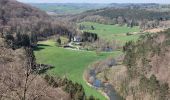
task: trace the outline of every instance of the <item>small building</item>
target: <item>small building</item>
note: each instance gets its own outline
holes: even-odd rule
[[[73,38],[73,42],[81,42],[82,40],[81,36],[74,36]]]

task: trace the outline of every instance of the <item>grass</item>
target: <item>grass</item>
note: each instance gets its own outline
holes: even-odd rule
[[[131,40],[138,40],[136,39],[140,36],[139,34],[131,35],[127,36],[126,33],[129,32],[138,32],[140,31],[139,27],[136,26],[132,28],[127,27],[126,25],[122,26],[118,25],[108,25],[102,24],[91,22],[81,22],[83,23],[78,23],[78,25],[83,25],[88,28],[84,29],[86,30],[82,30],[84,31],[96,33],[100,36],[98,37],[111,41],[111,40],[115,40],[119,42],[120,42],[120,44],[124,43]],[[96,29],[92,30],[89,28],[87,27],[91,27],[92,26]]]
[[[35,50],[35,55],[38,63],[49,64],[55,66],[54,69],[49,70],[47,73],[51,75],[58,76],[62,77],[65,76],[71,80],[78,83],[82,84],[85,90],[86,95],[88,96],[92,95],[96,97],[102,99],[100,100],[104,100],[106,99],[101,93],[97,92],[97,90],[93,88],[89,87],[83,79],[83,74],[84,72],[90,64],[94,62],[94,61],[106,59],[109,56],[116,56],[122,53],[119,51],[115,51],[111,53],[101,52],[98,56],[95,51],[77,51],[61,48],[60,48],[56,46],[54,41],[53,40],[49,40],[47,41],[39,42],[39,45],[37,50]],[[116,40],[120,42],[120,44],[122,44],[128,41],[133,40],[138,40],[136,39],[140,36],[139,34],[127,36],[126,33],[129,32],[139,32],[139,27],[128,28],[127,26],[109,25],[100,24],[91,22],[83,22],[78,24],[84,24],[86,27],[90,27],[93,25],[95,29],[96,30],[90,30],[90,28],[88,28],[85,30],[82,31],[87,31],[91,32],[96,33],[101,37],[106,40],[110,41],[112,40]],[[67,41],[68,40],[64,38],[66,37],[61,37],[62,42],[63,41]]]
[[[47,73],[53,75],[62,76],[60,77],[65,76],[75,82],[82,84],[85,90],[85,92],[88,96],[93,95],[96,97],[102,99],[100,100],[105,100],[106,98],[94,89],[88,86],[84,80],[83,79],[83,74],[85,70],[88,66],[91,63],[95,61],[104,59],[109,56],[115,56],[120,54],[121,53],[120,51],[116,51],[111,53],[101,53],[98,55],[95,54],[97,53],[90,51],[77,51],[61,48],[55,46],[55,42],[51,40],[49,40],[47,41],[39,42],[39,47],[37,48],[41,48],[35,51],[35,55],[38,63],[48,64],[56,66],[55,67],[55,68],[48,71]]]

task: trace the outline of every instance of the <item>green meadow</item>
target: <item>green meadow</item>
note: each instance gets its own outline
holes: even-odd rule
[[[54,66],[54,68],[50,70],[47,71],[47,74],[51,74],[50,75],[63,77],[65,76],[71,80],[78,83],[82,84],[85,90],[86,95],[90,96],[91,95],[92,95],[101,99],[101,100],[105,100],[106,99],[101,93],[97,92],[97,90],[87,85],[83,78],[83,74],[90,64],[96,61],[105,59],[110,56],[114,56],[113,57],[118,55],[122,53],[119,51],[109,52],[111,53],[105,52],[101,52],[100,54],[96,54],[96,52],[94,51],[78,51],[67,49],[61,48],[56,46],[55,42],[53,40],[49,40],[47,41],[43,41],[38,43],[38,45],[39,45],[37,50],[35,50],[35,55],[38,63],[49,64]],[[126,26],[112,25],[108,25],[100,24],[92,22],[81,22],[83,23],[79,23],[79,24],[89,27],[93,26],[95,28],[94,30],[90,30],[90,28],[82,31],[86,31],[96,33],[100,36],[99,37],[109,41],[114,40],[116,40],[120,42],[120,44],[123,44],[128,41],[133,40],[138,40],[136,39],[140,36],[139,34],[126,36],[128,35],[125,34],[128,32],[140,32],[139,27],[136,27],[130,28]]]
[[[82,84],[85,90],[85,92],[88,96],[91,95],[92,95],[101,99],[101,100],[105,100],[106,99],[102,94],[98,92],[93,88],[89,87],[83,79],[83,74],[85,70],[89,65],[95,61],[104,59],[108,57],[109,56],[115,56],[121,54],[121,52],[120,51],[116,51],[111,53],[104,53],[104,52],[97,55],[96,52],[90,51],[77,51],[68,49],[60,48],[56,46],[54,41],[52,40],[47,40],[49,41],[38,42],[39,45],[37,50],[35,50],[35,55],[38,63],[49,64],[55,66],[55,67],[47,72],[48,74],[61,77],[65,76],[71,80],[78,83]]]
[[[126,33],[140,32],[140,30],[138,26],[132,27],[132,28],[125,26],[127,25],[122,26],[118,25],[109,25],[101,24],[93,22],[81,22],[83,23],[78,23],[78,25],[85,25],[83,26],[87,27],[87,29],[85,28],[83,31],[92,32],[92,33],[96,33],[100,36],[99,37],[109,41],[114,40],[118,41],[121,44],[123,44],[128,41],[133,40],[137,40],[137,38],[141,35],[137,34],[127,36]],[[93,26],[94,28],[94,30],[90,29],[92,28],[88,28],[88,27],[90,27]]]

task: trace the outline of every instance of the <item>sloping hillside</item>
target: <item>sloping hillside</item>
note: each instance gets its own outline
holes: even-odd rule
[[[168,11],[164,12],[158,11],[151,11],[146,9],[128,8],[117,8],[111,7],[113,8],[106,8],[94,10],[90,10],[75,16],[75,17],[72,18],[72,20],[80,22],[85,21],[89,21],[101,23],[108,24],[117,24],[122,25],[126,24],[130,27],[137,26],[139,26],[143,29],[148,29],[157,27],[161,27],[165,26],[168,27],[165,25],[159,25],[160,22],[169,20],[170,18],[170,13]]]
[[[9,26],[14,27],[16,25],[20,25],[22,22],[22,24],[27,23],[27,24],[33,22],[31,21],[36,21],[42,19],[48,18],[49,16],[44,12],[32,7],[28,5],[26,5],[22,3],[20,3],[14,0],[1,0],[0,3],[0,23],[2,29],[4,25],[5,26]]]
[[[136,77],[139,75],[147,75],[148,77],[152,75],[153,74],[159,79],[157,80],[161,80],[161,82],[168,82],[166,83],[170,84],[170,79],[168,76],[170,75],[169,65],[169,53],[170,47],[169,43],[170,39],[170,31],[169,29],[164,32],[162,32],[155,34],[148,34],[140,37],[140,40],[136,43],[130,42],[125,45],[124,49],[126,54],[124,62],[128,69],[129,73],[130,76],[135,78]]]
[[[43,19],[47,19],[47,21],[50,17],[44,13],[44,12],[13,0],[0,0],[0,28],[1,26],[0,35],[0,99],[5,100],[54,100],[58,99],[69,100],[70,96],[70,95],[62,90],[61,87],[55,87],[49,86],[49,84],[42,76],[38,75],[36,69],[35,71],[35,67],[39,66],[35,63],[35,60],[32,48],[30,46],[30,42],[32,42],[28,35],[37,33],[42,31],[43,32],[45,30],[33,26],[44,26],[44,27],[48,25],[47,23],[41,23],[39,22],[44,22]],[[17,44],[17,41],[14,40],[19,40]],[[49,27],[45,28],[48,29]]]
[[[32,16],[32,17],[34,16],[38,18],[39,16],[39,18],[48,17],[48,16],[45,12],[40,10],[36,8],[34,8],[28,5],[18,2],[15,0],[1,0],[0,3],[1,11],[3,10],[5,11],[0,13],[3,13],[3,16],[9,18],[17,18],[15,17],[20,18],[22,18],[27,17],[27,18]]]
[[[103,72],[99,73],[98,77],[103,81],[107,81],[112,84],[115,89],[121,96],[127,100],[169,100],[170,96],[170,87],[169,89],[170,83],[170,66],[169,68],[170,62],[170,54],[169,56],[170,50],[170,29],[166,30],[159,33],[158,33],[142,35],[138,41],[136,42],[128,42],[124,47],[124,55],[125,53],[123,64],[121,64],[121,62],[115,66],[109,69],[104,70]]]
[[[1,0],[0,3],[0,32],[4,34],[4,35],[9,34],[14,34],[18,33],[25,34],[35,34],[39,37],[45,37],[50,36],[56,34],[61,34],[68,35],[72,33],[73,33],[74,29],[69,26],[71,26],[69,22],[65,22],[58,20],[54,19],[46,14],[47,13],[31,6],[18,2],[14,0]]]
[[[61,87],[56,88],[49,86],[49,84],[45,81],[43,77],[33,73],[32,68],[35,64],[32,50],[29,48],[21,48],[14,50],[11,48],[6,48],[5,46],[6,44],[4,39],[0,37],[0,85],[0,99],[5,100],[50,100],[62,99],[63,100],[69,100],[69,94],[65,93],[61,88]]]
[[[169,79],[170,73],[170,66],[169,68],[170,62],[170,54],[169,56],[170,48],[170,29],[169,29],[164,32],[162,32],[155,34],[148,34],[140,37],[139,41],[136,43],[132,42],[128,42],[124,47],[125,54],[124,63],[125,67],[120,67],[124,69],[123,73],[121,73],[122,69],[120,69],[119,73],[115,74],[114,80],[116,76],[117,77],[117,81],[120,82],[119,89],[117,86],[117,90],[128,100],[142,99],[143,100],[153,100],[151,99],[158,100],[169,100],[170,94],[170,88],[169,90],[170,82],[170,77]],[[113,84],[117,84],[114,81]]]

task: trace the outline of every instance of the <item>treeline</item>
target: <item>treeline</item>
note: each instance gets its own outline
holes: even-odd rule
[[[110,52],[116,49],[117,47],[118,49],[118,45],[115,40],[111,41],[105,40],[99,37],[96,33],[88,32],[85,31],[83,32],[78,36],[75,36],[75,38],[78,38],[76,39],[80,41],[78,42],[83,42],[81,44],[83,48],[83,49],[87,50],[94,51],[94,50],[99,53],[99,52],[103,51]],[[83,26],[85,25],[80,25],[81,29],[86,28],[88,27]],[[57,43],[60,44],[61,42],[61,40],[59,39],[57,39]],[[94,26],[92,26],[90,27],[87,28],[95,29]]]
[[[150,11],[146,9],[140,9],[122,8],[102,8],[104,9],[92,10],[88,11],[78,15],[73,18],[72,20],[80,22],[85,21],[89,21],[96,22],[104,24],[117,24],[122,25],[126,24],[130,27],[136,26],[140,26],[143,30],[144,29],[154,28],[158,26],[160,21],[165,21],[170,19],[170,14],[167,10],[167,12],[155,11],[152,10]]]
[[[82,85],[78,84],[79,83],[74,83],[74,82],[66,78],[58,78],[60,77],[56,78],[56,77],[54,78],[53,76],[45,75],[44,78],[48,84],[54,87],[54,88],[61,87],[62,87],[64,91],[70,94],[71,100],[100,100],[92,96],[87,97],[85,93],[85,91]]]
[[[166,71],[160,71],[163,70],[169,70],[167,65],[164,63],[169,62],[164,60],[167,58],[168,51],[167,50],[169,47],[170,34],[170,30],[168,29],[167,31],[158,33],[159,34],[152,34],[142,35],[138,41],[137,43],[130,41],[132,42],[125,43],[127,44],[123,47],[123,51],[125,52],[124,64],[125,64],[127,69],[128,79],[123,86],[125,86],[125,90],[121,90],[124,91],[126,91],[126,95],[128,95],[130,91],[134,96],[134,98],[140,98],[134,95],[138,92],[146,94],[150,94],[152,98],[160,100],[168,100],[169,96],[169,84],[167,80],[169,80],[169,76],[163,76],[166,75],[170,72]],[[135,79],[139,79],[140,81],[138,85],[133,87],[129,87],[128,83],[129,84],[132,80],[137,80]],[[132,90],[130,90],[127,88],[132,88]],[[165,79],[160,78],[160,77],[164,77]]]
[[[95,33],[87,32],[83,32],[82,37],[82,41],[84,42],[88,41],[89,42],[94,42],[99,38],[97,34]]]
[[[166,12],[158,12],[150,11],[143,9],[120,9],[110,8],[107,8],[100,10],[94,13],[94,15],[98,15],[107,17],[112,18],[110,19],[116,18],[120,16],[121,16],[127,19],[132,19],[141,20],[145,19],[152,20],[158,19],[156,20],[168,20],[170,17],[169,18],[170,13]]]
[[[15,49],[22,47],[31,47],[31,44],[34,42],[30,40],[32,39],[29,38],[37,38],[35,37],[30,37],[26,34],[22,34],[18,33],[18,35],[17,33],[15,39],[14,36],[9,34],[5,36],[5,38],[7,45],[5,46]]]

